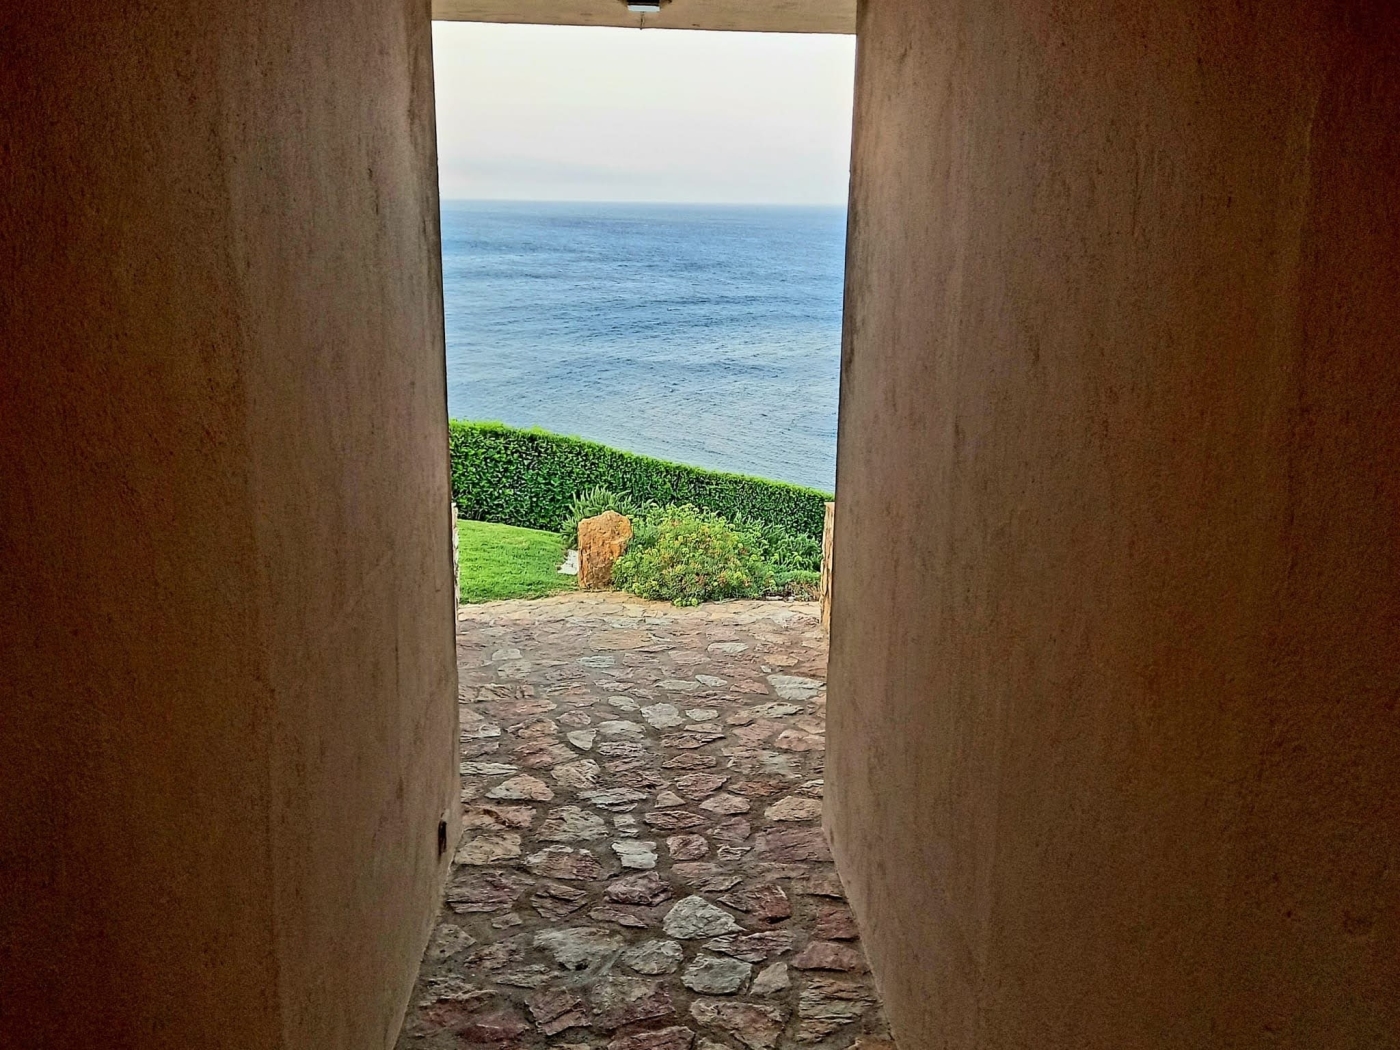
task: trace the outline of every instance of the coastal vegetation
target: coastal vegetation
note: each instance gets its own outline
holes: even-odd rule
[[[613,568],[613,585],[642,597],[688,605],[711,600],[773,596],[815,598],[820,577],[823,494],[780,482],[703,470],[627,453],[583,440],[489,424],[451,423],[453,495],[464,518],[460,525],[463,602],[543,596],[572,588],[574,579],[557,571],[565,551],[578,545],[578,521],[613,510],[631,520],[631,543]],[[708,500],[709,505],[677,496],[678,492]],[[814,536],[810,519],[813,506],[819,512]]]
[[[629,453],[591,441],[493,423],[453,421],[448,425],[453,497],[463,518],[555,531],[569,515],[575,498],[600,486],[639,505],[688,505],[717,514],[734,524],[743,519],[821,540],[827,494],[787,483],[700,468]]]

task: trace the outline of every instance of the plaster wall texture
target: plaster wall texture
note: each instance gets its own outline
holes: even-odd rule
[[[860,8],[829,689],[828,827],[901,1048],[1395,1047],[1400,1044],[1400,273],[1400,25],[1394,4],[1140,0],[1049,4],[1010,0],[879,0]]]
[[[0,15],[0,492],[0,1045],[30,1048],[374,1048],[392,1046],[426,940],[448,858],[437,856],[438,820],[457,826],[456,717],[444,369],[429,11],[424,2],[182,4],[161,0],[141,5],[4,5]]]

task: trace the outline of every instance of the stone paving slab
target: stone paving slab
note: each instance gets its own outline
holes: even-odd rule
[[[458,617],[463,826],[443,909],[424,960],[399,1048],[556,1048],[573,1050],[894,1050],[820,826],[824,744],[826,643],[816,603],[732,602],[682,609],[605,592],[471,606]]]

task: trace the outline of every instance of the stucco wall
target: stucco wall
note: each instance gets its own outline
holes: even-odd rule
[[[193,4],[161,1],[140,5],[6,5],[0,22],[0,492],[0,1045],[30,1048],[378,1048],[392,1044],[426,938],[446,860],[437,856],[437,823],[456,806],[454,661],[442,332],[428,2]]]
[[[1392,1047],[1400,1045],[1400,300],[1400,36],[1395,5],[1130,0],[1060,4],[974,0],[873,0],[860,11],[851,227],[838,472],[827,820],[901,1047]]]

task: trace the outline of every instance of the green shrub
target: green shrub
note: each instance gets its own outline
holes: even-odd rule
[[[773,571],[761,555],[752,548],[740,531],[716,514],[689,506],[673,506],[643,514],[634,525],[634,537],[627,551],[613,566],[613,582],[620,588],[647,599],[672,601],[675,605],[696,605],[705,600],[760,597],[773,586]]]
[[[820,571],[800,570],[784,570],[775,572],[772,586],[767,593],[778,596],[806,601],[814,601],[820,599]]]
[[[521,430],[500,424],[453,421],[448,428],[453,495],[462,517],[554,531],[569,519],[573,500],[600,485],[639,504],[690,504],[733,520],[741,517],[819,541],[823,530],[825,493],[785,483],[701,469],[628,453],[596,443],[534,430]]]
[[[822,558],[821,541],[803,533],[795,532],[780,525],[768,524],[745,515],[738,515],[731,521],[749,543],[775,570],[819,572]]]
[[[653,505],[640,503],[623,494],[616,493],[602,486],[595,487],[574,498],[567,512],[567,516],[559,530],[567,548],[576,548],[578,544],[578,524],[581,520],[599,515],[610,510],[633,519],[638,518]]]

